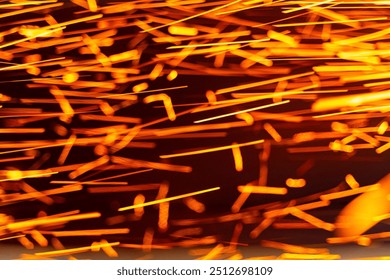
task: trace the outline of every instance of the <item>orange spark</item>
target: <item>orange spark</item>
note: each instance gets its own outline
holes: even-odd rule
[[[237,172],[241,172],[243,169],[243,161],[241,152],[239,147],[234,145],[237,145],[237,143],[233,143],[232,148],[233,157],[234,157],[235,168]]]

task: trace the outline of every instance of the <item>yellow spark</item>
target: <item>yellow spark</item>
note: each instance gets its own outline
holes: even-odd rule
[[[62,27],[79,23],[84,22],[90,21],[102,18],[103,16],[102,14],[99,14],[95,15],[89,16],[82,18],[80,18],[72,20],[69,21],[56,24],[45,27],[42,29],[47,28],[53,28]]]
[[[141,207],[145,207],[147,206],[159,204],[165,202],[167,202],[184,198],[202,194],[205,193],[219,190],[221,188],[219,187],[214,187],[216,188],[212,188],[203,190],[175,196],[157,200],[152,201],[140,204],[133,205],[119,208],[118,211],[125,211]]]
[[[168,75],[167,77],[168,81],[173,81],[178,76],[178,72],[176,70],[172,70]]]
[[[247,10],[261,7],[266,6],[270,6],[277,3],[283,2],[285,0],[278,0],[276,1],[270,2],[252,6],[241,8],[233,10],[230,10],[223,12],[216,13],[216,15],[222,15],[234,13],[243,11]],[[250,1],[242,3],[245,5],[248,5],[259,2],[263,2],[263,0],[259,1]],[[254,3],[249,3],[252,2]]]
[[[312,22],[298,23],[278,24],[273,25],[276,27],[284,27],[301,26],[320,25],[324,24],[322,25],[330,26],[330,24],[334,24],[351,23],[356,22],[373,21],[384,20],[388,20],[388,17],[374,17],[376,18],[358,19],[354,19],[356,20],[351,19],[347,20],[323,21]],[[354,71],[356,70],[351,70]]]
[[[5,171],[5,174],[0,174],[6,176],[6,179],[0,179],[0,182],[11,181],[17,181],[23,179],[30,178],[49,177],[54,174],[58,174],[58,172],[51,172],[53,171],[46,172],[49,170],[30,170],[26,171],[14,170],[8,170],[10,171]]]
[[[26,8],[19,10],[1,14],[0,17],[1,18],[3,18],[17,15],[27,13],[33,12],[41,10],[53,8],[62,6],[65,4],[63,3],[55,3],[53,4],[43,5],[36,7]]]
[[[277,32],[272,30],[270,30],[267,32],[267,36],[272,39],[282,42],[293,48],[297,48],[299,45],[295,40],[294,38],[289,36],[282,33]]]
[[[25,237],[24,233],[23,235],[18,235],[2,238],[0,238],[0,241],[2,241],[18,238]]]
[[[290,100],[287,100],[279,102],[260,106],[248,109],[242,110],[235,112],[224,114],[217,116],[199,120],[198,120],[193,123],[200,123],[213,120],[219,119],[227,117],[232,116],[239,114],[245,113],[258,110],[264,109],[272,107],[286,104],[290,102]]]
[[[164,66],[162,65],[164,64],[159,63],[158,64],[157,63],[151,72],[149,76],[152,81],[158,78],[160,75],[162,71]]]
[[[30,40],[35,38],[40,37],[47,35],[51,33],[54,33],[64,29],[66,27],[61,27],[59,28],[47,31],[42,32],[38,32],[37,34],[32,35],[25,38],[14,41],[4,44],[0,45],[0,49],[8,47],[16,44]],[[1,19],[1,14],[0,17]]]
[[[346,115],[347,114],[362,112],[380,111],[384,111],[385,112],[389,110],[390,110],[390,105],[383,105],[385,106],[380,106],[366,107],[361,109],[349,110],[335,113],[331,113],[327,114],[313,116],[314,119],[326,118],[334,116]],[[342,100],[338,101],[336,102],[342,102],[340,101]],[[341,105],[336,105],[339,106]]]
[[[383,121],[378,127],[378,130],[377,131],[379,135],[383,135],[387,130],[389,126],[388,122],[387,121]]]
[[[90,246],[80,247],[76,248],[59,250],[46,252],[39,252],[34,254],[37,256],[48,257],[52,257],[65,256],[73,254],[82,253],[90,251],[94,252],[95,251],[99,250],[104,247],[118,246],[121,243],[117,242],[113,242],[111,243],[101,244],[99,241],[98,244],[93,244]]]
[[[337,254],[298,254],[288,253],[284,253],[278,258],[286,260],[336,260],[341,258],[341,256]]]
[[[118,164],[126,166],[130,166],[132,168],[149,168],[163,170],[167,170],[171,171],[188,173],[192,171],[192,168],[187,166],[177,165],[168,164],[164,163],[154,162],[138,160],[130,159],[122,157],[114,156],[111,157],[112,162]]]
[[[191,36],[195,36],[198,34],[198,30],[197,29],[193,27],[179,26],[171,25],[170,27],[169,25],[168,31],[170,34],[175,35]]]
[[[386,28],[386,29],[380,31],[374,32],[367,34],[350,38],[346,39],[338,40],[336,41],[335,39],[334,43],[340,45],[352,45],[360,42],[369,41],[374,39],[383,37],[390,33],[390,28]]]
[[[45,129],[43,128],[0,128],[0,134],[6,133],[8,134],[12,133],[13,134],[23,134],[34,133],[44,133],[45,131]]]
[[[84,230],[80,230],[60,231],[40,231],[42,234],[55,236],[56,237],[60,237],[81,236],[96,236],[109,235],[126,234],[130,232],[130,229],[126,228],[118,228],[116,229],[100,229]]]
[[[287,80],[294,79],[301,77],[313,75],[315,73],[313,72],[306,72],[308,73],[304,73],[295,75],[286,76],[268,80],[252,83],[227,88],[221,89],[216,92],[217,95],[227,93],[234,92],[245,89],[257,87],[266,85],[279,82],[279,81],[283,81]]]
[[[96,0],[87,0],[88,6],[91,12],[96,12],[98,10],[98,6],[97,5]]]
[[[378,190],[379,186],[378,184],[372,184],[374,185],[370,185],[353,189],[349,190],[348,190],[326,194],[320,196],[320,199],[324,201],[337,199],[346,197],[350,196],[367,192],[370,192]]]
[[[204,256],[198,259],[203,260],[207,260],[218,259],[218,255],[219,257],[222,252],[223,252],[224,248],[225,247],[221,244],[219,244],[211,250]]]
[[[45,217],[34,219],[23,221],[16,222],[3,226],[0,227],[0,232],[4,231],[5,230],[13,232],[21,231],[26,230],[37,227],[38,226],[44,225],[61,224],[66,223],[71,221],[87,219],[98,218],[102,215],[101,214],[97,212],[91,212],[93,213],[79,214],[63,217]]]
[[[217,46],[221,46],[233,44],[252,43],[269,41],[268,37],[264,39],[250,40],[249,40],[226,42],[211,43],[201,44],[192,44],[175,46],[171,46],[166,49],[172,49],[191,48],[200,47]]]
[[[194,155],[212,152],[227,150],[232,149],[233,146],[237,147],[241,147],[255,145],[263,143],[265,141],[262,139],[260,140],[254,141],[238,144],[225,146],[213,148],[206,149],[202,150],[198,150],[190,152],[180,153],[168,155],[161,155],[160,158],[165,159],[165,158],[169,158],[185,156]]]
[[[135,60],[139,58],[139,54],[138,50],[131,50],[129,51],[128,51],[116,54],[110,55],[108,58],[109,61],[113,63],[118,63],[131,60]]]
[[[290,207],[288,207],[281,209],[271,210],[264,213],[264,217],[268,218],[272,218],[286,215],[290,214],[291,210],[296,209],[302,210],[303,211],[315,209],[328,206],[330,205],[330,201],[316,201],[318,202],[313,202]]]
[[[77,73],[68,73],[63,76],[63,80],[65,83],[69,83],[69,84],[74,82],[78,80],[79,76],[79,74]]]
[[[242,0],[237,0],[230,3],[220,6],[217,7],[191,16],[174,21],[167,24],[162,25],[152,28],[147,29],[142,31],[143,32],[148,32],[159,29],[169,26],[174,25],[178,23],[186,21],[191,19],[205,15],[225,8],[236,4],[240,2]]]
[[[286,185],[291,188],[301,188],[305,186],[306,184],[306,180],[304,179],[298,179],[288,178],[286,181]]]
[[[260,186],[238,186],[238,191],[242,193],[264,194],[270,194],[283,195],[287,194],[287,189],[285,188],[276,187]]]

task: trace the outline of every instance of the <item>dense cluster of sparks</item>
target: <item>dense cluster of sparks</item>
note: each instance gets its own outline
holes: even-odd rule
[[[369,246],[373,243],[382,244],[390,237],[386,222],[390,217],[390,181],[388,117],[390,109],[390,42],[389,1],[317,0],[239,0],[233,1],[175,0],[100,1],[96,0],[0,0],[0,243],[26,247],[21,259],[82,258],[82,253],[89,252],[88,258],[117,257],[127,250],[140,251],[145,259],[157,250],[187,249],[192,259],[246,259],[245,248],[257,248],[251,259],[340,259],[343,255],[331,252],[340,244],[353,243],[357,246]],[[361,180],[353,167],[370,162],[383,171]],[[261,248],[272,248],[276,254],[264,253]],[[314,243],[296,237],[313,236]],[[332,173],[333,164],[342,178]],[[226,173],[226,179],[215,178]],[[390,258],[382,255],[373,258]]]

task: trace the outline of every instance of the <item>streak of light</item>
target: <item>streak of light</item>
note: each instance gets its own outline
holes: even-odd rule
[[[353,20],[333,21],[322,21],[314,22],[296,23],[280,24],[276,24],[273,26],[278,27],[283,27],[302,26],[314,25],[331,24],[336,24],[354,22],[375,21],[380,20],[386,20],[389,18],[385,17],[374,17],[376,18],[360,19]]]
[[[164,159],[167,158],[179,157],[193,155],[201,154],[219,151],[228,150],[232,148],[233,146],[238,147],[242,147],[260,144],[264,142],[263,138],[262,140],[258,140],[244,143],[231,145],[213,148],[206,149],[193,151],[191,152],[180,153],[167,155],[162,155],[159,157]]]
[[[308,222],[308,223],[312,224],[317,227],[328,231],[332,231],[335,229],[335,225],[323,221],[301,210],[297,208],[293,207],[292,209],[291,207],[290,213],[294,216]]]
[[[321,195],[320,199],[324,201],[338,199],[363,193],[368,192],[374,191],[378,190],[379,186],[378,184],[374,184],[372,185],[366,186],[352,189],[328,194]]]
[[[241,2],[241,0],[237,0],[230,3],[208,10],[205,11],[179,20],[174,21],[170,23],[147,29],[142,31],[143,32],[148,32],[166,27],[182,22],[204,15],[217,11],[236,4],[240,2]]]
[[[221,188],[219,187],[214,187],[216,188],[212,188],[203,190],[175,196],[162,199],[158,200],[156,200],[140,204],[130,205],[132,206],[122,207],[117,210],[120,211],[125,211],[141,207],[144,207],[152,205],[161,204],[159,203],[167,202],[180,199],[189,197],[202,194],[205,193],[219,190]]]
[[[232,152],[234,160],[235,168],[237,172],[239,172],[243,171],[243,160],[241,152],[239,147],[234,145],[237,145],[237,143],[233,143],[232,148]]]
[[[169,120],[173,121],[176,119],[176,115],[172,104],[171,98],[167,95],[163,93],[161,94],[151,95],[144,98],[144,102],[148,104],[149,103],[157,101],[162,101],[165,107]]]
[[[286,260],[336,260],[341,258],[341,256],[337,254],[298,254],[288,253],[284,253],[278,258]]]
[[[298,179],[288,178],[286,181],[286,185],[291,188],[301,188],[306,186],[306,180],[304,179]]]
[[[1,14],[0,17],[1,18],[9,17],[14,16],[21,14],[38,11],[41,10],[53,8],[62,6],[65,3],[53,3],[55,4],[42,5],[37,7],[23,8],[25,9],[10,12]]]
[[[382,111],[386,112],[390,109],[390,105],[383,105],[385,106],[380,106],[368,107],[359,109],[344,111],[335,113],[331,113],[327,114],[313,116],[314,119],[324,118],[328,118],[328,117],[344,115],[354,113],[363,112]],[[340,102],[339,100],[338,102]]]
[[[30,229],[34,228],[38,226],[55,224],[62,223],[66,223],[71,221],[89,219],[98,218],[102,215],[96,211],[91,213],[82,214],[78,214],[62,217],[47,217],[39,218],[11,223],[0,227],[0,232],[7,231],[16,232]]]
[[[282,243],[274,241],[266,240],[262,240],[261,243],[262,246],[278,249],[291,253],[300,254],[329,254],[329,250],[325,248],[310,248],[294,245]]]
[[[99,250],[103,247],[113,246],[117,246],[121,243],[117,242],[111,242],[113,243],[99,244],[95,244],[90,246],[80,247],[76,248],[59,250],[44,252],[39,252],[35,253],[36,256],[45,257],[52,257],[65,256],[73,254],[82,253],[90,251]]]
[[[315,73],[313,72],[306,72],[308,73],[304,73],[295,75],[286,76],[272,79],[253,83],[246,84],[238,86],[231,87],[217,90],[216,95],[227,93],[229,93],[245,89],[257,87],[262,86],[287,80],[294,79],[301,77],[313,75]]]
[[[287,189],[285,188],[276,187],[260,186],[239,186],[238,189],[239,192],[243,193],[262,194],[270,194],[283,195],[287,194]]]
[[[238,112],[229,113],[217,116],[199,120],[198,120],[193,123],[200,123],[209,121],[223,118],[236,115],[239,114],[255,111],[272,107],[286,104],[290,102],[290,100],[286,100],[284,101],[278,102],[260,106],[248,109],[237,111]]]

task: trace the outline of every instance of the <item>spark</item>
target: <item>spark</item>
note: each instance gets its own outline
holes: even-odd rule
[[[236,147],[242,147],[260,144],[264,142],[263,138],[262,140],[258,140],[244,143],[231,145],[214,148],[206,149],[202,150],[198,150],[190,152],[182,153],[167,155],[161,155],[160,158],[169,158],[187,156],[200,154],[213,152],[227,150],[231,149],[233,146]]]
[[[54,251],[42,252],[35,253],[36,256],[43,257],[51,257],[66,256],[66,255],[82,253],[90,251],[94,251],[99,250],[104,247],[118,246],[121,243],[117,242],[111,242],[113,243],[100,244],[96,244],[89,246],[75,248],[69,249],[58,250]]]
[[[200,123],[209,121],[223,118],[239,114],[255,111],[272,107],[286,104],[290,102],[290,100],[280,101],[282,102],[273,103],[256,107],[235,112],[221,115],[204,119],[195,121],[195,123]]]
[[[236,171],[239,172],[243,171],[243,161],[241,152],[239,147],[234,145],[237,145],[237,143],[233,143],[232,150],[235,166]]]
[[[135,204],[131,206],[123,207],[119,208],[118,211],[125,211],[137,208],[144,207],[148,206],[153,205],[159,204],[165,202],[169,202],[171,201],[189,197],[202,194],[205,193],[219,190],[221,188],[219,187],[214,187],[216,188],[212,188],[194,192],[189,193],[181,195],[175,196],[157,200],[152,201],[144,203],[139,204]]]
[[[174,25],[181,22],[187,21],[194,18],[199,17],[206,14],[212,13],[214,12],[225,8],[236,4],[240,2],[241,2],[241,0],[237,0],[230,3],[211,9],[210,10],[199,13],[192,16],[187,17],[170,23],[158,26],[159,27],[150,28],[143,31],[144,32],[148,32],[166,27]]]
[[[287,189],[285,188],[272,187],[256,186],[239,186],[238,189],[239,192],[246,193],[265,194],[270,194],[283,195],[287,194]]]
[[[217,90],[216,94],[223,94],[227,93],[234,92],[245,89],[257,87],[266,85],[279,82],[306,76],[309,76],[315,73],[313,72],[308,72],[306,73],[305,73],[294,75],[277,78],[253,83],[246,84],[239,86],[232,87],[223,89]]]

